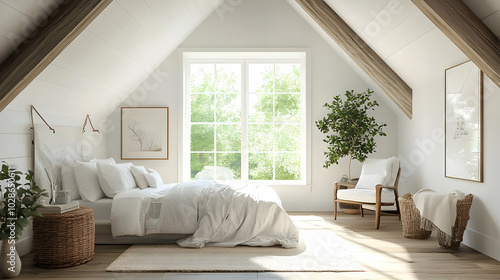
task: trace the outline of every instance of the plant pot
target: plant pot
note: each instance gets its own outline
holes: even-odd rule
[[[360,205],[347,203],[339,203],[339,206],[343,213],[348,214],[360,214]]]
[[[3,239],[2,242],[2,247],[0,253],[0,274],[1,278],[13,278],[17,277],[20,273],[21,269],[21,261],[14,242],[11,241],[12,244],[9,244],[9,239]]]

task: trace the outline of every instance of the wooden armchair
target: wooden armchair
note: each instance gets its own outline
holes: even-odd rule
[[[400,217],[400,211],[398,197],[398,187],[401,170],[399,166],[399,160],[395,158],[381,160],[377,159],[367,159],[368,163],[364,163],[360,179],[354,188],[349,184],[338,182],[335,183],[334,196],[334,218],[336,221],[337,215],[337,207],[338,203],[356,204],[360,207],[362,217],[364,217],[363,206],[368,205],[374,207],[376,215],[376,229],[380,228],[380,216],[385,215],[396,215]],[[395,206],[394,213],[386,212],[386,207]],[[365,164],[371,165],[370,166],[365,168]],[[382,172],[376,175],[377,170]]]

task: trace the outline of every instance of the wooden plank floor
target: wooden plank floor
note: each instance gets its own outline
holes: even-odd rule
[[[95,257],[90,262],[76,267],[60,269],[43,269],[32,265],[32,253],[22,257],[23,268],[18,279],[138,279],[266,279],[272,280],[285,279],[299,280],[344,279],[494,279],[500,279],[500,262],[490,258],[462,244],[459,250],[447,250],[439,248],[435,233],[428,240],[416,240],[404,238],[402,234],[401,224],[397,217],[389,216],[382,217],[380,230],[374,230],[374,215],[368,213],[363,219],[358,215],[347,215],[340,212],[338,218],[335,222],[331,213],[291,213],[290,216],[306,216],[313,215],[322,217],[329,222],[331,229],[348,243],[356,260],[367,268],[365,272],[312,273],[113,273],[104,271],[108,265],[116,259],[130,245],[97,245]]]

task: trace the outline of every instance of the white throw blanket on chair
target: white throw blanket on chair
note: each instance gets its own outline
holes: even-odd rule
[[[457,211],[457,201],[465,198],[465,195],[461,191],[455,190],[447,194],[441,194],[429,189],[422,189],[416,193],[413,197],[414,202],[416,207],[420,212],[422,219],[426,219],[434,224],[435,226],[448,235],[452,236],[452,229],[455,223]],[[431,230],[427,227],[425,227],[426,230]]]

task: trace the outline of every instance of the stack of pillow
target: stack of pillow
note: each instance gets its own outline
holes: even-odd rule
[[[78,160],[71,158],[64,158],[61,168],[62,189],[68,191],[73,200],[82,198],[85,201],[94,202],[102,198],[107,197],[112,198],[119,193],[139,187],[141,189],[150,187],[156,188],[163,183],[159,174],[154,170],[146,168],[142,166],[135,166],[131,163],[116,163],[113,158],[103,159],[93,159],[87,162]]]

